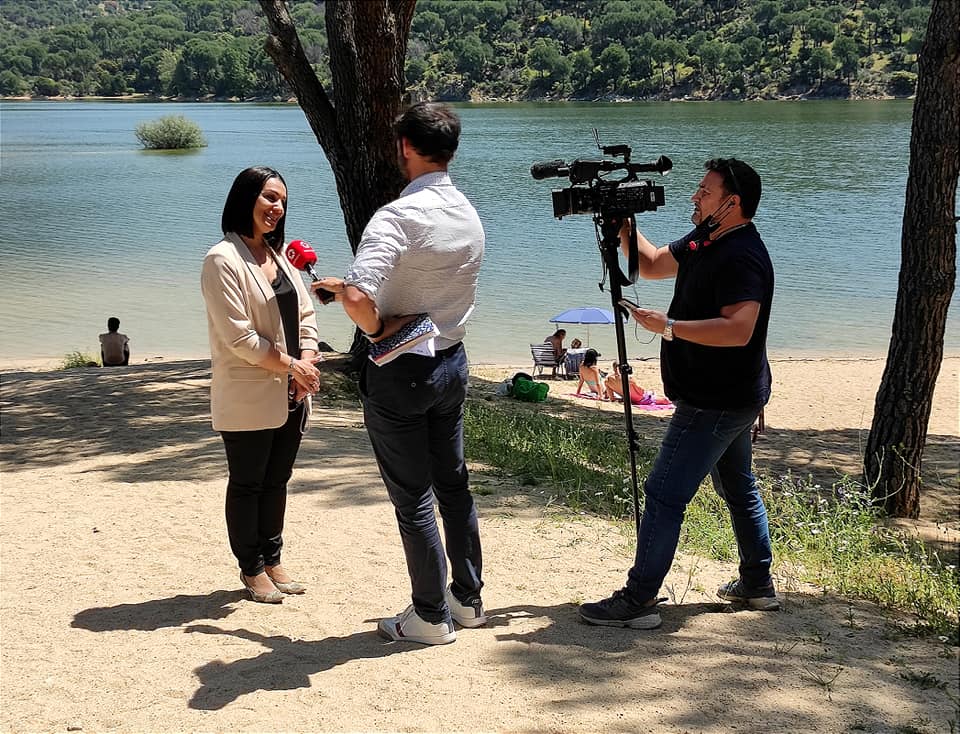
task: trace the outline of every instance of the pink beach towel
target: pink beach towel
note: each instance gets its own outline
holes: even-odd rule
[[[644,397],[644,402],[632,402],[632,405],[640,410],[653,412],[674,409],[675,405],[672,402],[658,403],[654,401],[658,399],[651,393],[646,393]],[[589,400],[600,400],[599,396],[594,393],[570,393],[571,396]],[[664,397],[658,400],[666,400]]]

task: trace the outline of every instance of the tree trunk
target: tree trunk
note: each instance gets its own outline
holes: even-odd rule
[[[402,106],[404,91],[404,67],[409,31],[416,0],[328,0],[325,5],[325,18],[329,47],[329,60],[332,82],[329,94],[323,87],[306,57],[284,0],[259,0],[270,27],[266,50],[290,86],[329,162],[333,172],[351,250],[356,252],[364,228],[376,209],[398,197],[403,182],[397,163],[393,123]],[[361,357],[365,353],[366,343],[356,329],[350,352]]]
[[[893,516],[918,517],[920,506],[921,464],[935,384],[941,365],[948,307],[954,290],[956,271],[956,196],[960,163],[960,5],[956,0],[933,0],[927,32],[919,57],[919,72],[913,119],[901,247],[902,258],[895,315],[886,365],[876,400],[874,416],[864,455],[864,479],[871,488],[875,502]]]
[[[267,51],[292,89],[333,170],[350,246],[355,253],[364,227],[376,209],[395,198],[401,189],[402,179],[396,164],[396,151],[392,125],[401,108],[404,91],[404,63],[415,0],[366,0],[359,2],[327,0],[325,8],[332,85],[328,96],[306,58],[294,25],[283,0],[259,0],[272,32],[267,41]]]

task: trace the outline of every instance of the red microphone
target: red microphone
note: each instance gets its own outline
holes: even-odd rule
[[[286,256],[289,262],[297,269],[308,273],[314,281],[320,280],[314,271],[313,266],[317,261],[317,254],[310,244],[297,238],[289,243],[286,250]]]
[[[312,266],[317,262],[317,254],[310,244],[297,238],[289,243],[286,250],[286,256],[289,262],[297,269],[308,273],[314,282],[320,280]],[[314,291],[323,305],[335,300],[335,294],[325,289],[321,288]]]

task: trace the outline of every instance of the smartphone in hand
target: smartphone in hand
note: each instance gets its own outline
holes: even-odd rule
[[[640,309],[639,305],[630,300],[626,298],[620,298],[619,305],[625,308],[629,311]]]
[[[336,297],[334,293],[326,289],[317,286],[314,290],[314,292],[321,304],[325,305],[334,301]]]

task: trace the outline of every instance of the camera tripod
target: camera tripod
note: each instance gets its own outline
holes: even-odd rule
[[[621,392],[631,471],[634,515],[637,535],[640,529],[640,506],[637,470],[638,438],[633,425],[630,380],[633,371],[627,360],[624,325],[621,316],[622,285],[629,284],[633,281],[624,276],[619,266],[620,227],[630,214],[605,213],[601,211],[593,217],[605,270],[610,276],[610,287],[617,347],[617,358],[621,380]],[[631,277],[635,277],[634,269],[635,261],[631,258]],[[602,281],[599,287],[603,290]],[[634,241],[632,247],[637,248]]]

